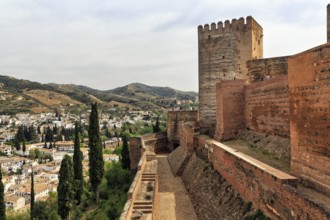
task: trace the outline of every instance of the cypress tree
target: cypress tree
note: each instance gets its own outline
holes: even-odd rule
[[[61,163],[59,174],[59,184],[57,189],[58,195],[58,213],[61,217],[63,219],[69,219],[70,209],[72,208],[73,202],[74,193],[73,188],[73,174],[72,161],[70,157],[71,156],[65,155]]]
[[[74,145],[73,164],[74,177],[75,187],[75,200],[77,201],[77,205],[81,203],[81,196],[83,192],[83,170],[82,161],[83,157],[82,153],[80,149],[80,140],[78,128],[78,124],[76,121],[75,126],[75,138]]]
[[[103,178],[104,170],[103,151],[101,141],[99,129],[99,124],[97,108],[97,103],[93,104],[92,103],[90,117],[88,134],[89,138],[89,171],[91,187],[95,195],[96,202],[98,202],[99,198],[99,191],[98,187],[101,182],[102,178]]]
[[[121,162],[123,169],[129,169],[130,167],[130,160],[129,155],[128,142],[127,137],[125,134],[123,137],[123,147],[121,153]]]
[[[35,213],[34,212],[35,199],[34,184],[34,173],[32,169],[31,178],[31,188],[30,203],[30,219],[32,220],[34,216]]]
[[[5,220],[6,218],[6,210],[4,198],[4,186],[2,180],[2,176],[1,165],[0,167],[0,220]]]
[[[15,137],[14,144],[16,149],[18,152],[21,148],[19,140],[16,138]]]
[[[157,117],[155,125],[153,125],[153,132],[155,133],[160,132],[160,127],[159,118]]]
[[[23,125],[22,127],[21,125],[18,129],[16,136],[16,140],[17,138],[19,142],[23,141],[24,137]]]
[[[25,155],[26,149],[26,147],[24,139],[23,141],[23,145],[22,150]]]

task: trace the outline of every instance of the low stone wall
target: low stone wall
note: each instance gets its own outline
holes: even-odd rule
[[[232,186],[244,199],[252,202],[254,206],[262,210],[262,211],[273,219],[305,219],[326,220],[330,218],[330,211],[321,204],[318,204],[304,195],[299,193],[295,188],[297,184],[298,179],[269,166],[259,161],[220,143],[213,143],[211,151],[212,153],[212,162],[214,167]]]
[[[240,220],[247,216],[251,215],[253,212],[243,200],[239,195],[221,175],[208,163],[194,155],[189,162],[183,172],[182,179],[188,191],[196,213],[199,219],[208,220],[221,219]]]
[[[168,157],[169,164],[172,172],[174,176],[180,176],[185,166],[189,160],[190,156],[185,150],[186,149],[182,146],[180,146],[174,150]]]
[[[159,133],[155,133],[142,136],[143,139],[146,146],[147,147],[152,149],[149,149],[153,151],[156,153],[165,152],[168,150],[167,147],[167,139],[166,132],[157,132]]]

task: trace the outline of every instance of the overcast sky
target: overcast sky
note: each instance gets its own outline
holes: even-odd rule
[[[326,1],[322,0],[167,0],[0,0],[0,75],[8,75],[13,77],[46,83],[52,82],[59,83],[71,83],[89,86],[96,89],[106,90],[136,82],[157,86],[169,86],[176,89],[198,91],[198,64],[197,29],[198,25],[251,15],[264,27],[264,57],[269,57],[289,55],[297,53],[326,42]]]

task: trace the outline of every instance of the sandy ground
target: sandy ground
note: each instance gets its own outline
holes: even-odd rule
[[[158,172],[159,186],[158,203],[158,207],[156,211],[156,219],[159,220],[194,220],[198,220],[198,219],[188,194],[180,177],[175,177],[173,176],[167,159],[167,155],[157,155],[158,167],[157,174]]]

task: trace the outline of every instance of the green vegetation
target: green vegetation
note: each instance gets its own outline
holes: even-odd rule
[[[19,80],[12,77],[4,76],[0,76],[0,81],[3,85],[2,89],[6,92],[10,93],[6,101],[0,101],[0,113],[5,114],[13,114],[25,112],[44,111],[56,111],[61,108],[74,114],[78,114],[86,110],[90,104],[96,101],[109,108],[113,107],[125,109],[130,108],[135,108],[141,110],[159,109],[166,108],[181,107],[184,109],[196,106],[195,100],[197,96],[197,92],[186,92],[180,91],[167,87],[156,87],[135,83],[129,85],[106,91],[102,91],[83,86],[71,85],[43,84],[26,80]],[[45,99],[54,100],[58,100],[60,104],[53,105],[44,101]],[[42,95],[47,92],[48,96]],[[70,103],[75,102],[75,104]]]
[[[245,202],[243,208],[243,214],[245,214],[251,211],[252,207],[252,202]]]
[[[159,118],[157,117],[155,125],[153,125],[153,133],[156,133],[161,131],[160,127]]]
[[[30,216],[31,220],[33,220],[34,216],[35,218],[34,214],[36,214],[34,210],[35,206],[35,199],[34,184],[34,173],[32,170],[31,177],[31,188],[30,203]]]
[[[132,180],[134,178],[134,174],[127,170],[123,169],[119,162],[115,162],[111,163],[107,163],[105,167],[105,176],[100,186],[100,200],[98,206],[93,210],[87,214],[86,219],[119,219],[120,215],[125,204],[127,199],[127,195],[126,194],[128,190]]]
[[[270,218],[264,215],[260,209],[257,209],[257,210],[252,213],[253,214],[247,214],[249,215],[245,216],[243,220],[271,220]]]
[[[6,218],[6,209],[4,201],[4,186],[2,180],[2,176],[1,165],[0,167],[0,220],[5,220]]]
[[[74,191],[73,186],[74,188],[73,175],[73,170],[71,157],[67,155],[65,155],[61,163],[61,165],[59,173],[59,184],[57,189],[58,195],[58,214],[63,218],[61,219],[66,219],[70,217],[70,212],[74,204],[73,200],[74,198]]]
[[[83,192],[83,170],[82,161],[83,157],[82,153],[80,149],[80,140],[78,128],[78,124],[76,121],[75,126],[75,137],[74,146],[73,165],[74,176],[75,194],[75,199],[78,205],[81,203],[81,196]]]
[[[123,137],[123,146],[121,152],[121,162],[122,168],[128,170],[130,169],[130,165],[129,150],[127,137],[125,134]]]
[[[96,202],[98,202],[99,198],[99,184],[100,184],[104,174],[103,148],[102,147],[99,129],[99,123],[97,107],[97,103],[91,105],[92,108],[90,116],[88,135],[89,135],[89,171],[90,181],[91,187],[94,193]]]

